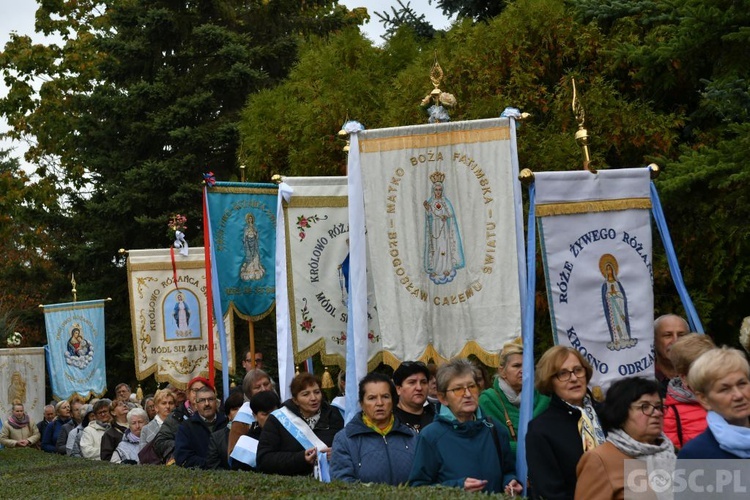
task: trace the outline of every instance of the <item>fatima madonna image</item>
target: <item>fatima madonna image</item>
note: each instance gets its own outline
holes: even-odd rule
[[[627,299],[624,288],[618,278],[619,265],[615,257],[610,254],[605,254],[600,258],[599,265],[601,273],[605,280],[602,286],[602,303],[611,339],[606,345],[609,350],[616,351],[632,347],[637,344],[637,339],[631,338]]]
[[[445,284],[451,282],[456,275],[456,271],[464,267],[465,263],[460,233],[453,207],[449,199],[445,196],[444,189],[445,174],[437,171],[429,176],[432,185],[430,198],[423,203],[426,211],[425,231],[424,268],[430,280],[436,284]]]

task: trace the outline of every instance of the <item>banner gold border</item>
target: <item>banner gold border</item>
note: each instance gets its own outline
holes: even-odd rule
[[[587,201],[543,204],[536,206],[536,217],[540,217],[589,213],[594,213],[610,211],[619,211],[633,209],[651,209],[651,202],[650,198],[626,198],[626,199]]]
[[[423,149],[444,146],[506,140],[510,140],[510,130],[509,126],[480,129],[457,130],[432,134],[416,135],[403,135],[379,138],[362,138],[359,142],[360,152],[365,153],[400,150]]]

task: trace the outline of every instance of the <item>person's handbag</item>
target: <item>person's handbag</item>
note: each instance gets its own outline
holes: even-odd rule
[[[139,460],[140,464],[147,464],[154,465],[163,464],[161,459],[156,452],[153,446],[153,439],[142,449],[138,452]]]

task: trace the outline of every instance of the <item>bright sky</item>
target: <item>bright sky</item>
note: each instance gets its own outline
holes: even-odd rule
[[[20,34],[31,35],[35,42],[42,42],[44,38],[34,32],[34,18],[38,5],[36,0],[0,0],[0,46],[4,48],[5,44],[10,38],[10,31],[16,31]],[[391,6],[398,8],[398,0],[339,0],[339,3],[351,9],[358,7],[366,7],[370,16],[370,20],[362,29],[372,41],[378,45],[382,43],[381,37],[384,33],[384,27],[374,12],[387,12],[392,15]],[[432,6],[428,0],[401,0],[404,5],[410,5],[413,10],[419,14],[425,14],[426,19],[437,29],[443,29],[448,27],[450,22],[436,5],[436,0],[432,0]],[[15,149],[14,156],[22,157],[23,153],[26,149],[25,144],[3,140],[0,143],[0,149]],[[7,130],[7,124],[4,118],[0,118],[0,132]],[[0,95],[4,96],[7,92],[4,82],[0,80]]]

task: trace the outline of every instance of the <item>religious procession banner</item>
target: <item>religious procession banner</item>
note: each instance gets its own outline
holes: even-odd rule
[[[284,207],[285,212],[288,292],[294,357],[296,364],[319,352],[324,364],[345,367],[347,337],[349,261],[349,237],[347,181],[345,177],[291,177],[282,179],[294,192]],[[368,359],[371,370],[381,361],[377,355],[381,348],[377,310],[371,282],[368,297]]]
[[[53,396],[58,400],[67,399],[76,394],[85,399],[91,396],[101,396],[107,391],[105,360],[105,343],[104,300],[87,301],[56,304],[43,306],[47,336],[46,356]]]
[[[128,257],[129,290],[136,376],[140,381],[153,373],[157,382],[169,382],[183,389],[194,376],[208,377],[208,330],[206,297],[207,287],[204,260],[204,248],[189,248],[188,256],[174,255],[174,263],[169,249],[130,250]],[[232,314],[224,319],[226,331],[228,362],[222,359],[219,341],[218,327],[214,325],[214,355],[217,369],[227,369],[232,373],[234,369],[234,352]]]
[[[43,409],[45,405],[45,371],[44,348],[39,347],[31,348],[18,348],[0,349],[0,402],[0,413],[4,418],[11,413],[12,405],[15,401],[20,401],[24,406],[26,411],[35,422],[39,422],[43,417]]]
[[[515,146],[512,142],[509,119],[503,118],[364,131],[358,133],[368,246],[378,307],[385,362],[394,367],[404,360],[442,361],[458,356],[477,355],[485,364],[497,366],[502,344],[521,334],[521,313],[517,241],[515,185],[518,181],[513,164]]]
[[[211,243],[216,263],[223,315],[234,309],[239,316],[250,321],[260,320],[272,311],[275,298],[274,285],[276,207],[278,187],[274,184],[260,184],[217,182],[207,188],[207,200],[211,223]]]
[[[535,173],[536,209],[553,332],[555,343],[574,347],[589,361],[594,370],[592,385],[595,397],[602,397],[613,380],[629,376],[653,376],[653,297],[652,236],[650,222],[650,173],[648,168],[601,170],[596,174],[586,171]]]

